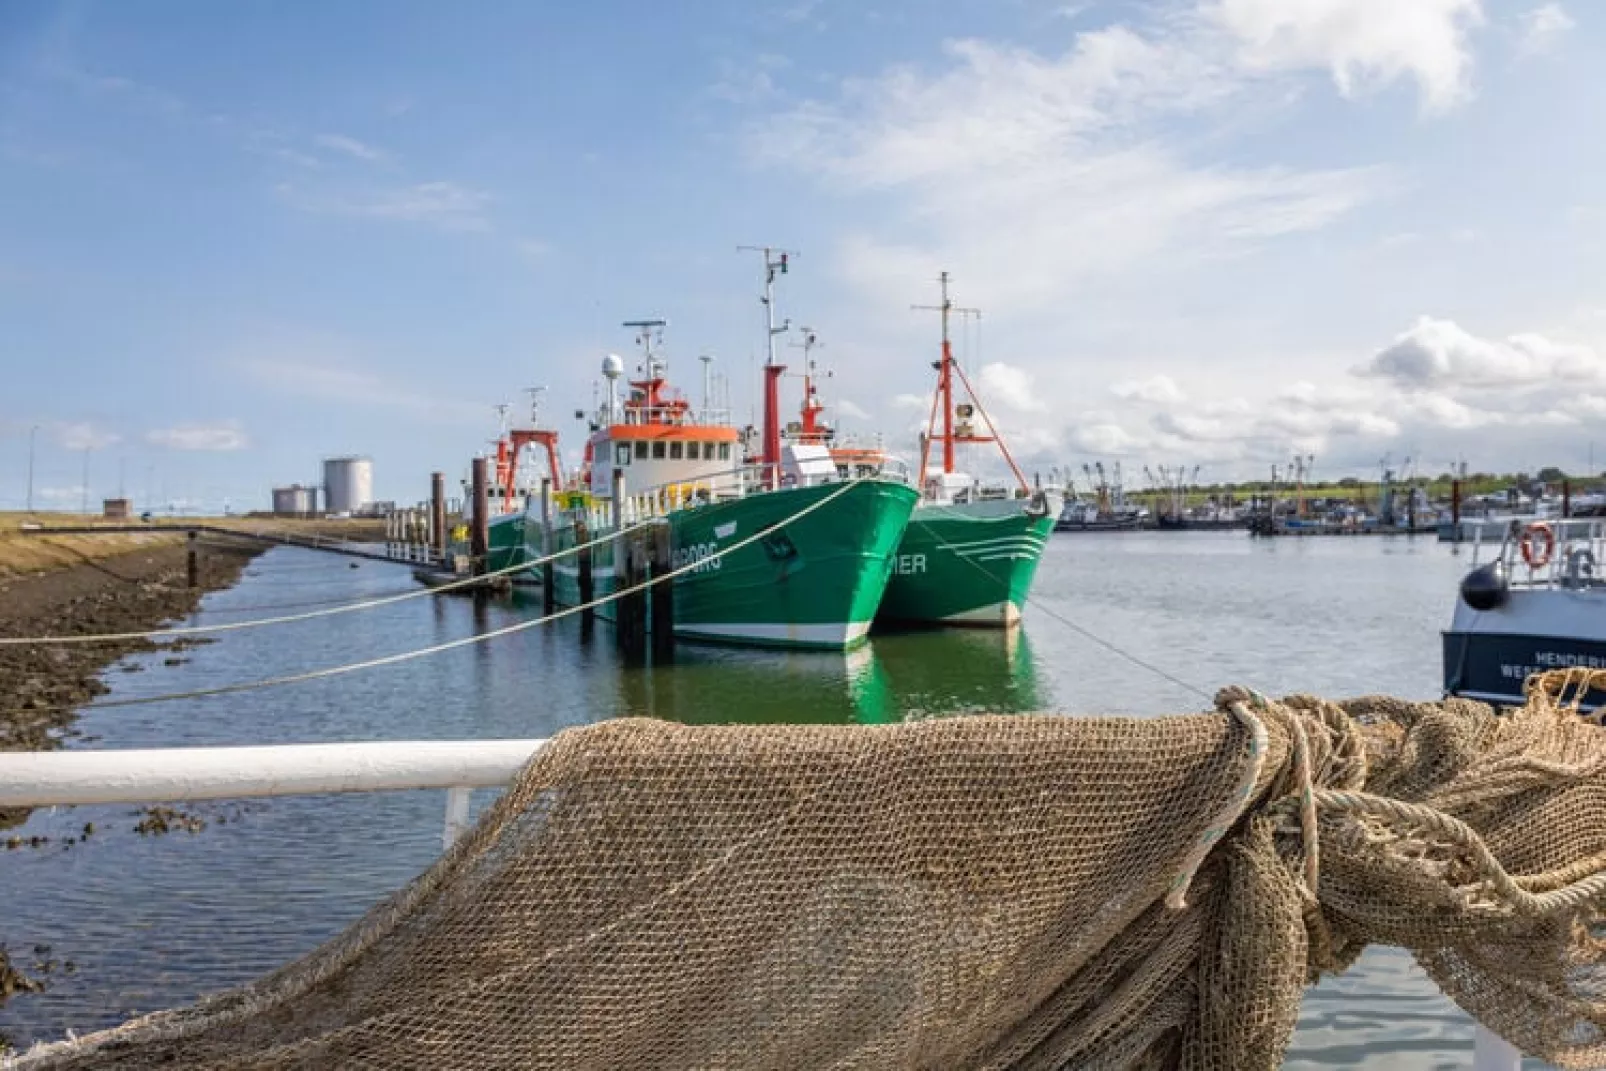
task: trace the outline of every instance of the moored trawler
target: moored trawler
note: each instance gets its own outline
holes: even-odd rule
[[[940,276],[942,337],[935,400],[922,443],[921,498],[900,541],[892,575],[877,620],[891,624],[1008,627],[1018,623],[1059,506],[1046,491],[1032,491],[953,356],[948,321],[954,308],[948,293],[948,274]],[[1015,480],[1014,487],[989,488],[956,469],[955,446],[964,444],[994,444],[999,448]],[[933,442],[942,444],[939,464],[929,464]],[[956,377],[969,401],[954,403]],[[980,435],[975,421],[979,417],[987,433]]]
[[[661,517],[670,527],[673,566],[690,569],[674,578],[674,633],[679,638],[781,647],[852,648],[864,640],[883,596],[896,548],[918,496],[907,484],[877,475],[842,479],[826,447],[783,441],[779,424],[778,382],[784,370],[771,355],[766,371],[765,424],[759,461],[746,460],[743,438],[719,410],[697,410],[670,385],[661,352],[663,320],[632,321],[641,349],[640,365],[620,397],[623,362],[615,356],[604,360],[607,398],[594,417],[579,479],[562,497],[551,552],[559,554],[591,541],[591,600],[605,599],[615,588],[615,541],[604,538],[618,528]],[[583,604],[579,555],[566,554],[553,565],[554,601],[569,606]],[[773,286],[787,259],[766,249],[765,304],[773,341]],[[539,530],[539,519],[526,518],[525,531]],[[611,618],[611,603],[601,603],[597,614]]]

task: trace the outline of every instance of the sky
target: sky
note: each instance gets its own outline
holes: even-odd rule
[[[765,342],[758,243],[797,251],[776,298],[781,316],[817,332],[825,398],[842,428],[909,450],[926,414],[938,335],[936,274],[950,272],[955,303],[981,312],[955,322],[955,344],[983,402],[1029,473],[1121,462],[1133,487],[1144,467],[1200,468],[1203,480],[1258,479],[1295,456],[1313,457],[1315,477],[1375,476],[1381,462],[1435,474],[1464,459],[1473,470],[1605,469],[1606,359],[1605,11],[1582,0],[1109,0],[718,0],[568,4],[155,0],[145,3],[0,3],[0,509],[24,505],[31,443],[36,505],[67,509],[123,491],[143,507],[265,509],[271,486],[316,481],[323,456],[369,454],[380,499],[421,500],[433,469],[455,481],[498,430],[497,404],[527,410],[526,388],[545,387],[542,415],[576,456],[604,354],[633,354],[625,319],[664,317],[671,376],[699,399],[702,355],[713,355],[739,423],[750,420]],[[796,330],[778,352],[797,371]],[[802,386],[788,376],[784,405],[796,408]]]

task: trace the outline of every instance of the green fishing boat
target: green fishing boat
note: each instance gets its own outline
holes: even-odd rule
[[[923,476],[921,498],[900,541],[892,575],[877,616],[878,623],[905,626],[951,625],[1008,628],[1018,623],[1059,506],[1051,494],[1030,488],[952,353],[948,322],[954,307],[948,295],[948,274],[940,276],[942,336],[935,401],[923,441],[919,472]],[[956,445],[993,444],[1000,450],[1014,478],[1014,487],[989,488],[955,469]],[[955,405],[956,378],[969,400]],[[931,458],[933,443],[941,445],[940,465]],[[978,416],[987,433],[978,431]]]
[[[620,397],[623,361],[612,354],[602,362],[608,397],[593,417],[579,477],[553,497],[553,522],[548,543],[537,506],[526,497],[524,509],[491,519],[489,564],[537,560],[545,552],[563,555],[553,563],[553,598],[558,607],[595,603],[598,617],[612,619],[613,602],[600,602],[617,589],[614,534],[622,527],[660,521],[668,525],[674,567],[693,567],[673,580],[674,631],[677,638],[776,647],[848,649],[863,643],[883,597],[900,539],[919,495],[908,483],[878,475],[842,478],[827,447],[782,441],[778,397],[783,367],[774,358],[773,286],[777,274],[785,271],[786,255],[764,249],[766,273],[764,304],[772,343],[765,371],[765,422],[760,456],[748,459],[744,437],[729,424],[727,412],[711,408],[706,370],[703,405],[697,409],[668,383],[666,362],[659,353],[664,320],[630,321],[643,352],[637,372]],[[589,564],[574,551],[588,543]],[[517,472],[518,452],[513,452],[508,471]],[[589,568],[590,589],[582,590],[585,569]]]

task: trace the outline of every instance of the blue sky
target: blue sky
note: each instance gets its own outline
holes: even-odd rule
[[[985,399],[1031,466],[1200,464],[1214,477],[1253,475],[1296,452],[1317,454],[1318,472],[1369,471],[1384,453],[1439,471],[1463,455],[1478,469],[1587,464],[1606,401],[1606,204],[1602,30],[1585,4],[1459,0],[1175,0],[1169,3],[845,2],[547,5],[163,3],[5,4],[0,21],[0,509],[22,505],[29,430],[38,426],[37,498],[76,507],[87,446],[92,500],[117,490],[211,509],[264,507],[270,485],[313,478],[324,454],[371,453],[381,498],[419,498],[432,468],[456,475],[496,427],[492,407],[540,384],[571,448],[603,352],[630,352],[624,318],[667,316],[672,367],[695,394],[699,353],[714,353],[744,416],[761,332],[756,260],[734,247],[764,241],[803,251],[780,296],[784,314],[818,329],[841,423],[908,443],[924,403],[935,323],[907,306],[933,300],[936,271],[954,272],[957,299],[985,312],[962,342]]]

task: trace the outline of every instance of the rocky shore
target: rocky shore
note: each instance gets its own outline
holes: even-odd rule
[[[263,548],[210,543],[201,550],[199,586],[187,587],[187,548],[180,543],[152,546],[38,573],[0,580],[0,637],[117,633],[153,629],[192,612],[204,593],[234,584],[243,568]],[[88,644],[0,646],[0,750],[52,749],[69,730],[77,709],[107,690],[99,674],[110,663],[130,653],[152,649],[157,645],[146,639]],[[0,811],[0,829],[8,824]]]

